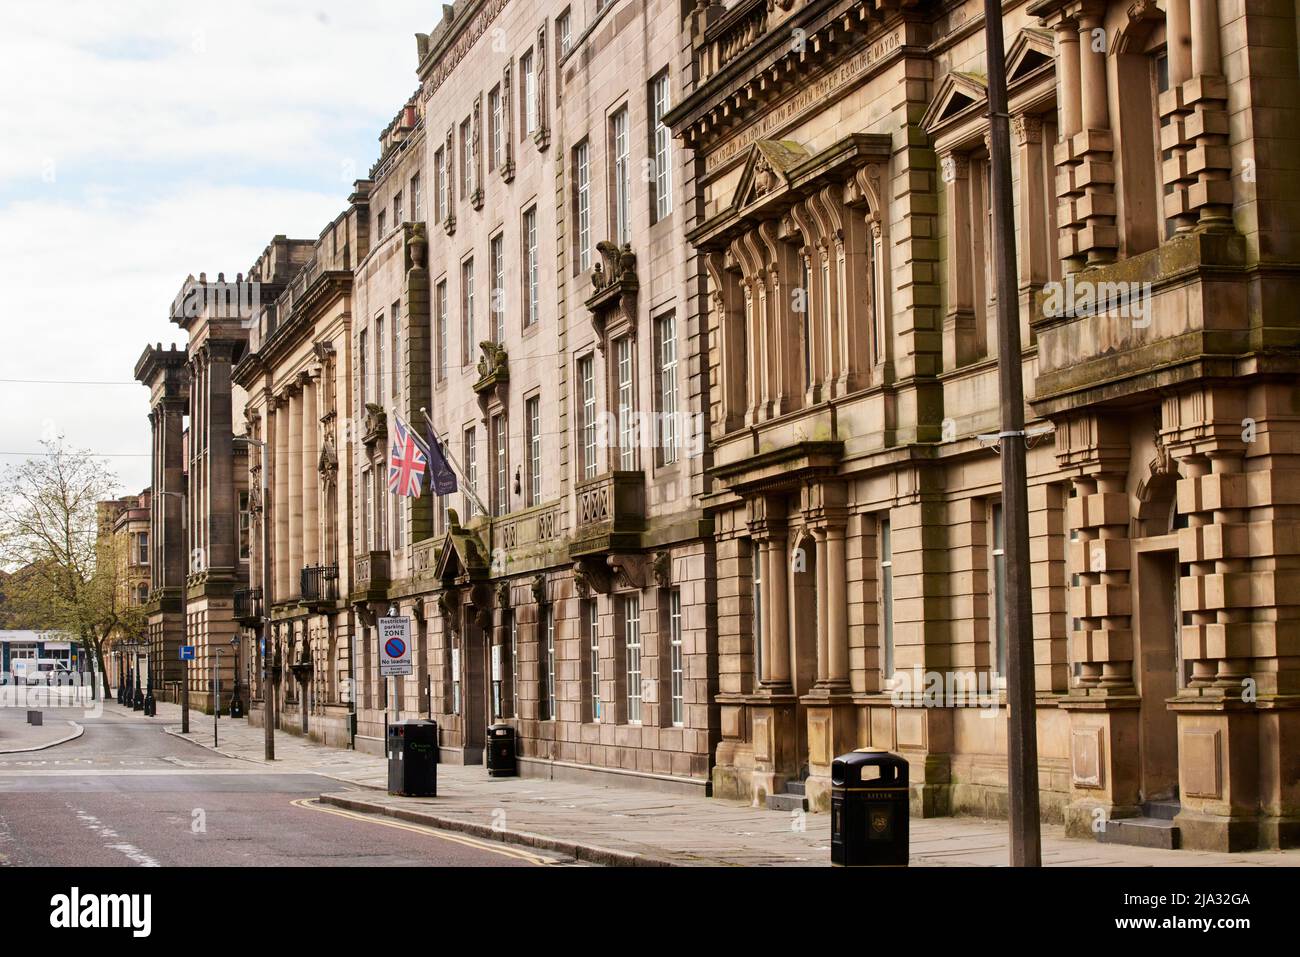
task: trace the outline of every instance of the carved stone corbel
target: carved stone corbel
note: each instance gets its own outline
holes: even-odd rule
[[[612,554],[607,557],[606,562],[613,575],[613,587],[620,589],[640,589],[645,587],[646,575],[646,561],[644,556],[629,554]]]

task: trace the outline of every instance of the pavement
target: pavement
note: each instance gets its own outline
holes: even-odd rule
[[[481,766],[439,765],[437,798],[406,798],[387,795],[385,758],[321,745],[284,732],[276,733],[276,768],[313,773],[348,786],[322,792],[320,803],[352,813],[374,815],[565,855],[580,861],[610,865],[829,866],[830,815],[771,811],[719,799],[671,795],[631,788],[527,778],[491,778]],[[1131,847],[1066,838],[1061,826],[1043,825],[1043,863],[1048,866],[1300,866],[1300,850],[1225,853]],[[913,866],[1007,866],[1007,823],[960,817],[911,820],[911,862]],[[211,717],[191,715],[191,733],[184,740],[232,759],[263,765],[264,731],[243,721],[221,720],[217,748],[212,748]],[[179,738],[179,707],[160,703],[158,719]]]
[[[38,726],[27,724],[27,707],[7,706],[8,702],[0,702],[0,754],[12,754],[39,751],[79,738],[84,730],[76,719],[82,717],[82,708],[72,708],[39,706],[34,709],[42,712],[43,724]]]

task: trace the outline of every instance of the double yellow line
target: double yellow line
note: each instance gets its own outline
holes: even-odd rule
[[[321,804],[318,800],[309,798],[291,801],[293,806],[327,813],[365,823],[375,824],[420,834],[530,863],[537,866],[543,866],[559,863],[555,860],[539,856],[518,848],[450,832],[442,831],[430,827],[370,814],[366,814]]]

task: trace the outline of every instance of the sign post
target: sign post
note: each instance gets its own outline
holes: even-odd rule
[[[386,678],[409,676],[413,673],[413,663],[411,633],[411,621],[409,617],[382,617],[377,619],[380,660],[380,675]],[[389,697],[393,704],[395,718],[400,717],[396,707],[395,685],[390,688]]]
[[[181,690],[182,706],[182,734],[189,734],[189,680],[188,676],[189,662],[195,660],[195,646],[189,645],[182,645],[179,650],[182,664],[183,681]]]

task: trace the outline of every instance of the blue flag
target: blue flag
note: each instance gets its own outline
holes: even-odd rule
[[[434,494],[443,495],[456,492],[458,488],[457,479],[442,450],[440,442],[430,426],[426,422],[426,436],[428,448],[428,471],[430,482],[430,486]]]

